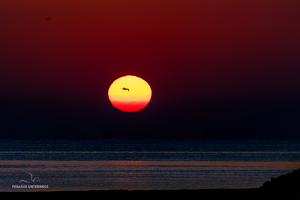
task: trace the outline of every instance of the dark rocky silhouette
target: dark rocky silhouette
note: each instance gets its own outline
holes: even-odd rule
[[[271,177],[271,181],[268,181],[263,184],[260,188],[260,189],[276,191],[277,192],[283,192],[296,193],[300,193],[300,168],[297,170],[295,170],[291,172],[284,175],[282,175],[276,178]]]

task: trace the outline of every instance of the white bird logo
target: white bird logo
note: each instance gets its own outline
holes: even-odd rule
[[[28,173],[31,177],[31,182],[40,181],[39,178],[40,177],[33,177],[33,175],[31,173],[27,172],[25,173]],[[19,183],[22,182],[31,183],[29,182],[24,180],[20,180],[22,181],[19,181]]]

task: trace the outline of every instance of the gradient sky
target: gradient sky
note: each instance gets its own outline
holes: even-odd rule
[[[163,0],[25,0],[1,0],[0,5],[0,110],[0,137],[5,138],[96,138],[106,129],[114,135],[135,135],[146,134],[150,137],[175,138],[197,138],[202,129],[209,129],[212,138],[266,138],[271,139],[284,138],[289,139],[300,138],[300,23],[299,0]],[[150,84],[152,91],[152,100],[146,108],[136,113],[123,113],[112,106],[107,95],[110,84],[116,79],[126,75],[134,75],[142,78]]]

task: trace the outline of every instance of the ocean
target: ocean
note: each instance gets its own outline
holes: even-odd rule
[[[59,191],[100,190],[167,190],[190,189],[226,189],[257,188],[272,177],[276,177],[300,168],[300,140],[170,140],[116,140],[104,139],[102,140],[0,140],[0,192],[9,192]]]

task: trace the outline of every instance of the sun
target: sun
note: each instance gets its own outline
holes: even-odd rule
[[[136,112],[146,107],[149,103],[151,99],[152,95],[152,91],[148,83],[144,80],[142,78],[130,75],[129,75],[118,78],[110,85],[110,87],[108,91],[108,96],[110,101],[114,107],[122,111],[127,112]]]

